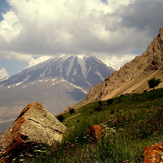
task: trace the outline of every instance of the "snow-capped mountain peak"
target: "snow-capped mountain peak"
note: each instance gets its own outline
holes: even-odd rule
[[[26,84],[36,80],[39,80],[45,78],[52,78],[61,77],[65,80],[75,85],[80,87],[86,91],[87,91],[93,86],[101,82],[113,72],[115,70],[111,67],[109,67],[101,61],[95,57],[91,56],[88,56],[80,55],[78,56],[64,56],[54,57],[46,61],[34,66],[27,69],[17,74],[12,76],[8,79],[4,81],[0,82],[0,85],[7,86],[13,85]]]

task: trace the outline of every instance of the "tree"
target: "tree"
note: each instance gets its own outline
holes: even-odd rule
[[[154,91],[154,88],[160,84],[161,82],[161,80],[160,79],[156,79],[155,77],[147,81],[149,86],[149,88],[153,88]]]

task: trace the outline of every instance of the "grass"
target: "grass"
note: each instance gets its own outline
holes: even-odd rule
[[[52,147],[42,146],[38,149],[34,149],[30,156],[27,152],[23,152],[12,162],[20,162],[20,161],[38,163],[42,162],[63,163],[63,162],[70,163],[104,163],[125,163],[123,162],[137,163],[142,162],[143,158],[143,150],[146,146],[163,141],[163,89],[158,89],[153,91],[147,92],[140,94],[136,94],[118,97],[110,101],[105,101],[92,103],[85,106],[77,110],[72,114],[69,113],[63,114],[64,119],[63,122],[68,128],[67,133],[65,134],[63,142],[61,144],[57,144]],[[108,136],[103,136],[101,143],[90,144],[89,139],[89,130],[93,124],[99,124],[103,124],[102,123],[116,130],[116,134],[111,134]]]

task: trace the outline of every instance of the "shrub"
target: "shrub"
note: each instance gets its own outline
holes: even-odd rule
[[[114,99],[109,99],[108,101],[107,99],[107,104],[113,104]]]
[[[144,90],[143,93],[146,93],[147,91],[148,90]]]
[[[73,108],[69,110],[70,115],[71,114],[75,113],[75,110]]]
[[[160,79],[156,79],[155,77],[147,81],[149,86],[149,88],[153,88],[154,91],[154,88],[160,84],[161,82],[161,80]]]
[[[100,111],[102,110],[102,107],[98,106],[99,107],[95,107],[94,110],[99,112]]]
[[[100,101],[97,102],[99,103],[97,104],[102,105],[102,102]]]
[[[64,118],[64,116],[60,115],[56,118],[61,122],[63,122]]]
[[[114,114],[114,110],[111,110],[111,114]]]

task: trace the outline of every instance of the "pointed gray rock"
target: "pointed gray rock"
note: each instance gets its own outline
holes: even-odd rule
[[[30,104],[25,108],[23,110],[13,124],[6,132],[1,135],[0,136],[0,163],[3,162],[7,162],[12,155],[15,150],[20,149],[25,146],[28,143],[43,144],[51,146],[57,142],[61,142],[63,137],[63,133],[66,131],[66,127],[55,117],[44,108],[40,103],[36,102]]]

